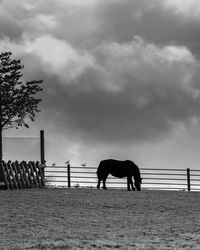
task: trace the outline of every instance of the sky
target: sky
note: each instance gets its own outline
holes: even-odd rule
[[[0,52],[11,51],[14,58],[20,58],[24,66],[23,75],[23,81],[38,80],[43,79],[43,91],[40,95],[42,102],[40,106],[41,112],[34,123],[29,122],[30,129],[8,130],[4,132],[4,136],[39,136],[39,130],[44,129],[45,133],[46,155],[47,164],[55,163],[62,165],[68,160],[73,164],[80,164],[97,165],[101,159],[111,158],[132,160],[142,167],[171,168],[189,168],[198,169],[200,164],[200,42],[200,0],[40,0],[0,0]]]

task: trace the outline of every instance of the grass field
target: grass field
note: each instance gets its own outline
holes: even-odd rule
[[[36,189],[30,190],[0,191],[0,249],[150,249],[200,249],[200,193],[196,192],[172,191],[154,191],[128,192],[124,190],[109,190],[83,189]]]

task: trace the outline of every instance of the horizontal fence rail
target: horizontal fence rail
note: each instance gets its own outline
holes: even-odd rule
[[[146,168],[140,168],[142,179],[143,177],[142,185],[142,189],[162,189],[175,190],[200,191],[200,170],[184,169],[178,169]],[[93,166],[72,166],[69,164],[65,166],[46,166],[45,173],[47,184],[56,186],[65,187],[73,187],[77,188],[79,187],[96,188],[97,184],[97,177],[96,175],[97,167]],[[127,182],[126,178],[116,178],[110,175],[109,175],[106,182],[108,188],[114,188],[127,189]]]

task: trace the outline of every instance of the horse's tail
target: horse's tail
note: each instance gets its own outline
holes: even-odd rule
[[[96,172],[98,179],[100,177],[102,166],[102,160],[99,164],[99,165]]]

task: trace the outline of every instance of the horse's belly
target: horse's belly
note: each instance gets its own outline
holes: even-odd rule
[[[117,173],[111,173],[111,175],[118,178],[123,178],[128,176],[125,174],[126,175]]]

